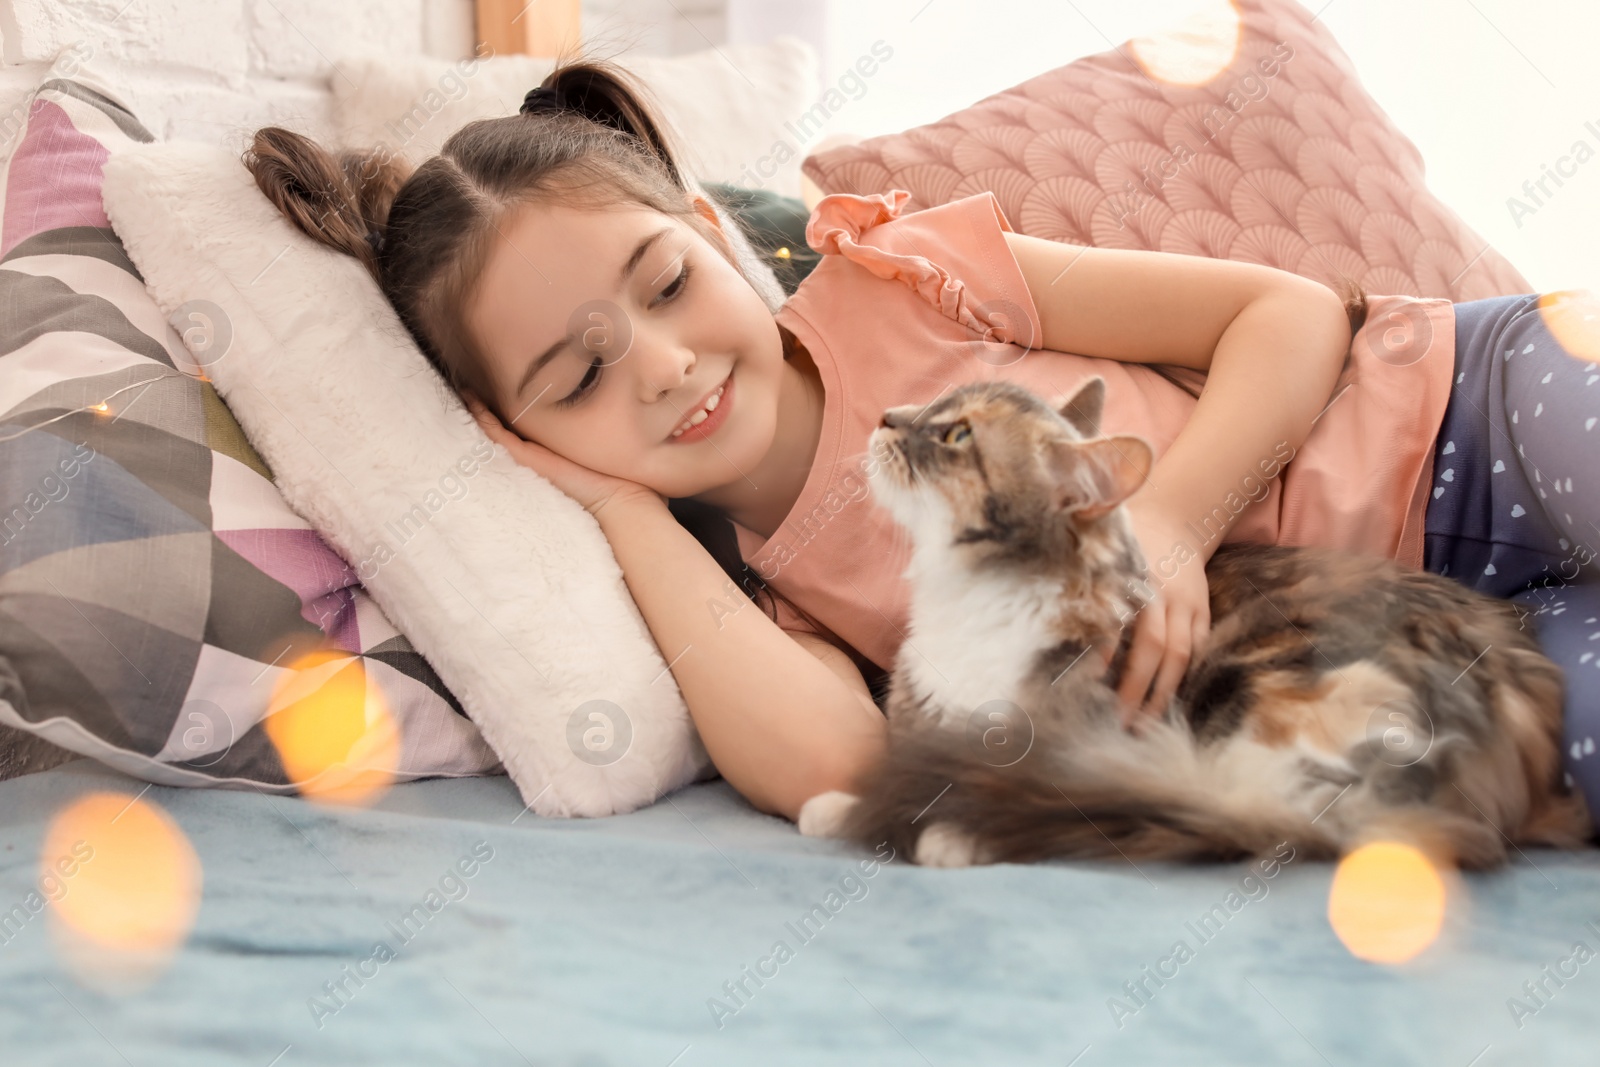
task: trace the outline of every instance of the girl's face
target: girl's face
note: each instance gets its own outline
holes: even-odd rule
[[[688,224],[639,205],[591,210],[535,203],[515,210],[505,220],[466,310],[466,323],[484,355],[494,396],[486,398],[516,433],[592,470],[638,483],[669,497],[687,497],[739,480],[764,457],[774,441],[783,358],[779,329],[762,299],[722,254]],[[705,428],[673,437],[720,388],[723,393]]]

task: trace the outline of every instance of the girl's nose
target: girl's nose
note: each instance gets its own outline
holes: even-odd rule
[[[674,343],[646,345],[642,351],[636,343],[633,355],[640,357],[640,374],[642,399],[646,402],[653,402],[661,396],[682,385],[692,373],[697,361],[694,351],[686,346]]]

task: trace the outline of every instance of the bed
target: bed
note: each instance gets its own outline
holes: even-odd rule
[[[1464,878],[1437,945],[1399,970],[1354,959],[1325,919],[1331,865],[1289,861],[1233,912],[1212,912],[1250,871],[1244,864],[1189,869],[1118,862],[930,870],[797,833],[786,821],[756,813],[722,781],[693,785],[635,813],[599,820],[544,819],[526,810],[505,776],[397,784],[369,809],[328,807],[254,792],[150,787],[145,796],[175,817],[205,866],[204,897],[193,932],[155,982],[136,994],[101,996],[64,976],[44,914],[5,935],[0,947],[0,1041],[5,1063],[313,1064],[923,1064],[1474,1064],[1590,1064],[1600,983],[1572,958],[1576,942],[1600,948],[1600,855],[1540,852],[1518,857],[1507,871]],[[0,899],[8,908],[28,892],[50,814],[90,791],[137,795],[138,784],[89,760],[0,784]],[[493,853],[430,918],[396,926],[473,848]],[[1536,1009],[1523,984],[1543,982],[1550,993]],[[1193,958],[1162,964],[1181,937]],[[369,963],[378,940],[393,948],[393,960]],[[1123,986],[1142,981],[1150,994],[1141,1006]],[[1156,986],[1145,968],[1177,973]],[[1546,974],[1577,971],[1560,988]],[[1509,997],[1535,1010],[1512,1016]]]
[[[1430,948],[1400,966],[1365,962],[1336,935],[1327,913],[1334,866],[1289,859],[1268,877],[1257,867],[1058,863],[942,871],[800,835],[788,821],[758,813],[721,780],[694,783],[625,814],[593,819],[544,818],[473,733],[440,744],[441,731],[468,727],[445,685],[351,593],[367,628],[358,652],[410,695],[395,713],[433,740],[369,806],[332,806],[299,796],[267,745],[187,748],[193,703],[173,703],[143,736],[121,736],[114,715],[61,734],[1,732],[0,831],[0,1065],[70,1062],[287,1066],[298,1064],[1056,1064],[1590,1064],[1600,986],[1587,967],[1600,943],[1600,852],[1517,854],[1508,870],[1453,880],[1440,934]],[[119,987],[79,965],[60,937],[75,887],[37,908],[41,853],[62,811],[100,793],[122,810],[143,804],[165,812],[199,861],[194,923],[140,983]],[[1396,150],[1399,231],[1418,230],[1417,278],[1365,263],[1391,292],[1448,279],[1454,299],[1527,288],[1519,275],[1424,195],[1418,159]],[[879,146],[839,152],[811,176],[830,192],[898,158],[912,162],[892,176],[930,203],[959,190],[935,168]],[[994,170],[986,180],[1020,201],[1008,213],[1056,224],[1136,228],[1155,217],[1153,200],[1108,222],[1093,210],[1028,213],[1025,187]],[[62,247],[35,249],[52,267],[87,254],[99,283],[128,289],[107,251]],[[801,268],[800,219],[776,210],[777,227],[758,246]],[[377,114],[396,112],[445,76],[431,67],[400,78]],[[328,588],[305,586],[282,610],[312,626],[314,604],[347,588],[331,562]],[[1329,77],[1308,48],[1271,96],[1285,109],[1295,77],[1319,87]],[[230,437],[210,450],[244,457],[236,471],[267,468]],[[234,649],[247,682],[272,652]],[[83,646],[102,662],[104,637],[84,615]],[[61,276],[79,297],[90,297],[83,272]],[[489,5],[509,27],[523,5]],[[748,158],[730,147],[721,162],[733,171]],[[140,778],[230,786],[186,789]],[[577,5],[541,5],[551,19]],[[99,205],[98,183],[79,190]],[[973,123],[973,141],[995,124]]]

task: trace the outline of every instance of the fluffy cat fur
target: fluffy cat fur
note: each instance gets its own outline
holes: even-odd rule
[[[1143,555],[1121,503],[1145,481],[1153,454],[1141,437],[1098,435],[1105,383],[1096,376],[1056,410],[1022,386],[1002,381],[967,385],[926,406],[893,407],[871,437],[873,493],[912,537],[910,627],[895,664],[887,707],[890,735],[886,759],[850,794],[830,792],[808,800],[799,817],[802,833],[891,846],[919,863],[946,866],[1071,856],[1227,860],[1268,852],[1287,840],[1309,857],[1332,858],[1377,838],[1408,841],[1440,863],[1480,869],[1504,863],[1511,844],[1576,847],[1592,833],[1582,796],[1564,785],[1559,754],[1564,679],[1505,602],[1473,592],[1455,581],[1365,554],[1250,544],[1221,545],[1205,565],[1211,596],[1211,633],[1164,714],[1131,731],[1120,727],[1115,689],[1136,613],[1152,596]]]

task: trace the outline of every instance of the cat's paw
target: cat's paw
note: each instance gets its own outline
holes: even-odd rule
[[[846,816],[857,802],[858,797],[841,791],[833,790],[813,796],[802,805],[797,822],[799,831],[803,836],[818,837],[838,837]]]
[[[951,868],[968,867],[980,862],[976,838],[947,823],[935,823],[927,828],[919,837],[914,849],[914,862],[923,866]]]

